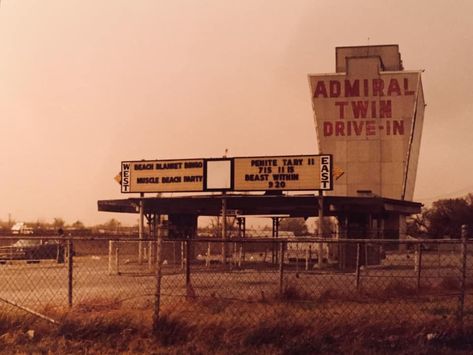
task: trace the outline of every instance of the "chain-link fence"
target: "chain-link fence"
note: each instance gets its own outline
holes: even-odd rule
[[[33,237],[5,237],[0,240],[0,311],[6,307],[28,312],[55,321],[59,310],[66,310],[70,307],[118,304],[124,309],[140,310],[154,316],[155,325],[164,316],[184,316],[198,323],[218,319],[235,320],[242,324],[269,317],[310,321],[315,319],[333,323],[342,322],[349,317],[407,320],[455,325],[473,320],[473,278],[470,271],[473,267],[473,246],[465,240],[404,240],[288,238],[284,239],[264,238],[230,239],[225,241],[215,238],[192,238],[184,240],[156,240],[129,238],[116,239],[72,238],[57,239]]]

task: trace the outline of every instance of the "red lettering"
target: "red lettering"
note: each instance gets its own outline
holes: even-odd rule
[[[397,95],[395,96],[400,96],[401,94],[401,90],[398,82],[397,79],[393,78],[392,80],[391,78],[387,91],[387,95],[390,96]]]
[[[344,122],[337,121],[336,123],[335,121],[335,136],[343,136],[345,135],[344,130]]]
[[[407,78],[404,78],[403,83],[404,81],[404,95],[414,95],[415,91],[411,90],[409,90],[409,82]]]
[[[327,92],[326,88],[325,83],[324,81],[318,81],[315,89],[314,96],[312,97],[316,98],[320,96],[322,96],[325,98],[327,98]]]
[[[367,136],[371,136],[376,134],[376,129],[375,122],[377,121],[371,120],[367,121],[366,122],[365,128],[366,130],[366,134]]]
[[[387,120],[382,124],[378,125],[377,120],[347,120],[345,121],[335,121],[337,122],[327,121],[323,122],[323,135],[326,137],[336,136],[337,137],[364,136],[368,137],[375,136],[382,133],[387,136],[392,135],[405,135],[405,129],[404,120]]]
[[[341,85],[339,81],[335,80],[330,80],[329,85],[330,93],[330,97],[339,97],[341,92]]]
[[[384,96],[384,91],[383,93],[384,87],[384,81],[381,79],[373,79],[372,85],[373,91],[373,96]]]
[[[326,121],[324,121],[323,124],[323,132],[324,136],[329,136],[333,135],[333,126],[332,122]]]
[[[350,83],[350,80],[345,80],[345,88],[344,86],[345,93],[345,97],[356,97],[360,96],[360,89],[359,80],[357,79],[358,80],[354,80],[353,83]]]
[[[354,130],[356,135],[359,136],[361,135],[363,131],[364,121],[355,121],[353,122]]]
[[[340,119],[344,119],[345,117],[344,113],[345,111],[345,106],[349,105],[348,104],[348,101],[337,101],[336,103],[335,101],[335,106],[338,106],[339,108],[339,117]]]
[[[391,118],[392,116],[392,109],[391,100],[380,100],[380,118]]]
[[[347,136],[351,136],[352,134],[352,121],[347,121],[346,124],[346,134]]]
[[[404,135],[404,120],[393,120],[393,135],[398,135],[396,134],[403,135]]]
[[[325,81],[317,81],[314,92],[313,98],[323,97],[324,98],[330,97],[335,98],[343,96],[344,97],[358,97],[362,96],[366,97],[373,96],[390,96],[413,95],[415,94],[415,90],[410,90],[409,82],[409,78],[403,78],[403,90],[401,89],[399,80],[396,78],[391,78],[388,85],[386,87],[384,80],[379,78],[376,78],[371,80],[367,79],[344,80],[342,89],[342,82],[338,80],[328,80],[328,89]]]
[[[377,108],[376,101],[371,101],[371,118],[376,118],[377,116]]]
[[[350,103],[352,104],[352,109],[354,117],[355,118],[366,118],[367,116],[368,107],[369,103],[368,101],[354,101]]]

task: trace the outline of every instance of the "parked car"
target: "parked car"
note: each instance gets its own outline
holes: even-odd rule
[[[11,229],[12,234],[25,235],[30,235],[34,234],[34,232],[33,228],[28,226],[23,222],[18,222],[14,224]]]

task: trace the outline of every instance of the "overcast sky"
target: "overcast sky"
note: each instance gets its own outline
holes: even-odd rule
[[[28,220],[64,218],[68,224],[79,219],[87,224],[98,223],[120,215],[97,212],[97,200],[124,197],[113,177],[119,172],[121,160],[218,157],[228,148],[228,156],[300,154],[318,153],[307,74],[335,72],[335,46],[378,44],[399,44],[405,69],[426,69],[422,77],[427,105],[415,196],[416,201],[427,202],[440,198],[460,196],[473,191],[473,99],[471,62],[473,57],[473,1],[332,1],[182,0],[2,0],[0,11],[0,219]],[[125,223],[135,217],[122,218]]]

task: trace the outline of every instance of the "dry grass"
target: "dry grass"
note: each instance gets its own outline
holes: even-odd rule
[[[466,327],[463,333],[450,325],[436,321],[417,322],[391,317],[382,318],[362,312],[355,312],[342,320],[329,322],[327,317],[312,309],[302,310],[295,304],[281,302],[272,304],[241,304],[229,303],[217,313],[207,302],[190,301],[168,311],[164,310],[157,328],[152,330],[150,309],[142,314],[117,306],[116,302],[110,303],[110,307],[106,307],[105,302],[79,305],[63,315],[61,325],[54,326],[25,315],[10,315],[4,311],[0,317],[0,352],[5,354],[16,353],[65,353],[72,354],[161,353],[182,354],[187,353],[204,354],[208,353],[229,354],[265,353],[270,354],[349,353],[417,353],[421,354],[450,352],[469,353],[473,350],[473,328]],[[265,307],[264,316],[258,318],[243,318],[257,306]],[[238,312],[242,315],[240,322],[234,317]],[[34,337],[28,336],[28,330],[34,330]],[[299,317],[294,320],[294,313]]]
[[[279,317],[274,319],[271,314],[249,326],[219,318],[200,324],[190,317],[177,316],[173,317],[166,315],[162,317],[159,327],[153,331],[125,317],[108,317],[104,315],[78,320],[69,320],[59,327],[32,324],[3,334],[0,339],[3,353],[19,352],[86,353],[92,354],[123,353],[197,353],[238,354],[257,353],[280,354],[337,353],[423,353],[457,351],[466,352],[473,350],[470,340],[473,333],[462,334],[453,328],[450,332],[440,331],[437,324],[420,324],[399,322],[375,321],[367,323],[365,319],[348,320],[343,324],[333,325],[316,322],[309,324],[303,321],[290,322]],[[25,328],[35,328],[37,335],[31,340],[25,332]],[[3,329],[10,328],[10,323],[3,323]],[[427,338],[431,333],[431,341]]]

